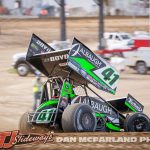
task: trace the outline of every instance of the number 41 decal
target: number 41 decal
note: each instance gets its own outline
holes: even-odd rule
[[[111,85],[111,86],[119,79],[119,75],[114,73],[116,72],[112,69],[110,68],[105,69],[102,73],[103,77],[104,75],[104,80],[107,81],[109,81],[109,85]]]
[[[94,71],[93,71],[106,85],[110,88],[114,90],[115,88],[116,90],[116,84],[119,78],[119,76],[118,72],[114,69],[110,67],[107,65],[106,67],[99,69],[98,69]]]
[[[104,78],[103,79],[108,82],[109,85],[113,86],[118,79],[119,79],[119,75],[115,73],[115,72],[112,68],[109,68],[105,69],[102,73],[102,74]]]
[[[55,110],[56,110],[56,108],[52,108],[50,109],[42,110],[39,114],[36,120],[36,123],[46,123],[51,121],[53,115]]]

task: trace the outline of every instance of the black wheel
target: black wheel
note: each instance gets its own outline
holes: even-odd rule
[[[41,126],[43,125],[39,126],[34,124],[34,125],[28,122],[28,112],[24,113],[21,117],[19,121],[19,127],[20,133],[24,134],[35,133],[46,133],[50,130],[46,128],[45,125]]]
[[[146,62],[138,62],[136,65],[136,67],[137,73],[142,74],[146,74],[147,72],[147,67],[145,63]]]
[[[100,132],[108,132],[109,131],[106,126],[106,122],[103,118],[99,117],[101,118],[97,118],[97,126],[96,130]]]
[[[26,113],[28,112],[24,113],[21,117],[19,121],[19,129],[22,134],[32,133],[31,132],[31,131],[33,127],[29,122],[28,124],[28,113]]]
[[[67,106],[67,107],[64,111],[62,115],[62,127],[64,132],[88,132],[92,131],[91,132],[95,131],[97,122],[96,123],[96,119],[93,113],[93,112],[92,108],[88,105],[84,104],[81,104],[77,103],[79,104],[74,104]]]
[[[143,113],[137,112],[139,113],[135,113],[131,115],[128,115],[124,123],[124,128],[126,132],[145,132],[150,131],[150,120],[148,116]]]
[[[17,68],[17,73],[21,76],[27,76],[29,72],[29,68],[27,64],[23,63],[22,63],[18,65]]]

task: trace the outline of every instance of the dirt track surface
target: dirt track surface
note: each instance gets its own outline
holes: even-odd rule
[[[0,19],[0,26],[1,32],[2,34],[0,44],[1,42],[12,48],[16,46],[24,46],[24,48],[26,48],[32,33],[34,33],[38,35],[44,40],[47,42],[51,42],[54,40],[59,40],[60,34],[60,21],[57,19],[41,19],[43,20],[37,19],[22,20],[16,19]],[[79,39],[84,42],[92,42],[96,43],[98,42],[98,18],[81,19],[79,18],[77,19],[67,19],[66,25],[67,29],[67,38],[72,40],[73,37],[77,37]],[[140,30],[149,31],[149,19],[147,18],[138,18],[134,19],[132,17],[128,18],[110,19],[105,19],[105,31],[108,32],[128,32],[132,33],[136,30]],[[4,45],[0,45],[1,48]]]
[[[1,18],[0,23],[2,35],[1,33],[0,38],[0,76],[1,74],[0,83],[0,131],[8,131],[18,129],[18,122],[21,115],[25,112],[31,110],[32,106],[33,97],[32,92],[32,81],[34,80],[34,76],[30,75],[24,78],[19,76],[15,73],[10,70],[12,62],[12,55],[18,52],[22,52],[26,51],[31,35],[33,32],[39,35],[43,39],[47,42],[50,42],[55,39],[59,39],[59,20],[32,20],[28,21],[16,20],[2,20]],[[97,90],[100,95],[108,100],[120,97],[126,97],[129,92],[132,95],[143,104],[145,108],[144,111],[146,114],[150,116],[150,74],[146,75],[138,75],[133,71],[128,69],[125,73],[121,74],[121,78],[118,85],[117,94],[114,96]],[[44,145],[25,145],[26,149],[44,149],[76,149],[80,148],[84,149],[88,149],[92,148],[96,149],[109,149],[107,148],[116,149],[134,149],[149,149],[149,143],[111,143],[64,143],[50,144],[52,143]],[[92,49],[96,49],[97,43],[97,26],[97,20],[69,20],[67,24],[68,28],[68,37],[71,38],[74,36],[78,37],[81,41],[85,41],[86,44]],[[109,19],[105,21],[107,31],[125,31],[131,32],[135,30],[135,27],[132,19],[128,19],[114,20]],[[141,18],[136,20],[137,26],[137,30],[143,30],[148,31],[148,19]],[[150,136],[149,133],[132,134],[126,133],[111,133],[110,136],[118,136],[122,135],[139,137],[142,136]],[[78,134],[72,134],[79,137],[79,135],[86,136],[106,136],[105,133],[82,133]],[[22,146],[16,146],[15,150],[16,149],[23,149]],[[62,132],[61,136],[67,136],[68,134]],[[42,79],[45,80],[45,78]]]

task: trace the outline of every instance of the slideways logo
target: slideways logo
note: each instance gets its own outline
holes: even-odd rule
[[[19,131],[17,130],[13,131],[0,132],[0,149],[7,149],[11,148],[15,145],[25,144],[35,142],[43,142],[44,144],[48,142],[52,142],[54,141],[53,138],[53,134],[52,132],[48,134],[45,135],[41,134],[29,134],[27,135],[19,134]]]
[[[15,137],[18,135],[19,131],[9,131],[11,132],[8,131],[6,132],[1,132],[0,135],[0,149],[5,148],[3,149],[7,149],[13,147],[14,144],[13,144],[15,140]]]

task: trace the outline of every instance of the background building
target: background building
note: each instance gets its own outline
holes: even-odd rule
[[[149,0],[104,0],[104,11],[105,15],[117,15],[136,16],[148,16],[150,12],[149,5]],[[1,3],[2,1],[2,5],[7,8],[13,13],[13,10],[17,9],[18,5],[17,6],[17,2],[20,2],[20,5],[21,9],[28,9],[33,8],[32,15],[37,15],[37,13],[41,7],[46,6],[53,6],[52,10],[53,8],[52,13],[57,13],[56,9],[55,11],[53,7],[58,8],[59,7],[55,0],[0,0]],[[66,7],[71,9],[67,9],[67,13],[69,13],[69,15],[74,15],[72,12],[73,11],[77,9],[78,8],[82,9],[82,12],[84,9],[84,13],[78,13],[85,16],[88,15],[98,15],[98,9],[96,8],[97,6],[94,2],[93,0],[66,0]],[[71,11],[71,12],[70,14],[69,11]]]

